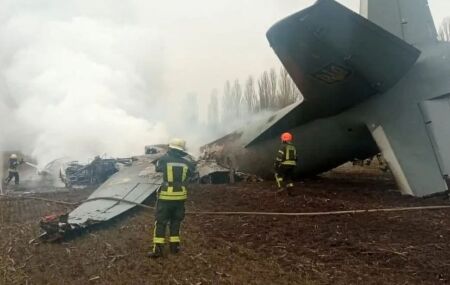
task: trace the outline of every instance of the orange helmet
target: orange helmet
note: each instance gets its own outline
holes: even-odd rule
[[[291,133],[287,132],[286,132],[282,134],[281,137],[281,141],[284,142],[291,142],[293,139],[293,137]]]

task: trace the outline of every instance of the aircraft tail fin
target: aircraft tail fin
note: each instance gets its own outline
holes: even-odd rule
[[[433,19],[428,4],[428,0],[360,0],[361,8],[361,15],[365,17],[369,20],[400,38],[413,45],[418,45],[431,42],[435,42],[437,39],[437,34]]]

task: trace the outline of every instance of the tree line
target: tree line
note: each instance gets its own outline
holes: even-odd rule
[[[208,107],[208,125],[214,128],[220,126],[221,123],[232,123],[247,118],[251,115],[266,111],[275,111],[283,108],[301,99],[301,94],[300,92],[284,67],[282,67],[278,70],[272,68],[261,73],[258,77],[248,76],[246,80],[242,81],[236,78],[234,81],[227,80],[224,84],[222,92],[216,89],[212,90]],[[450,42],[450,16],[443,20],[438,32],[439,40]]]
[[[233,81],[227,80],[224,85],[222,93],[220,97],[219,90],[215,89],[211,92],[208,108],[208,121],[210,125],[219,125],[220,122],[230,122],[246,118],[250,115],[266,111],[273,111],[281,109],[301,99],[300,92],[286,70],[282,66],[278,71],[274,68],[264,71],[256,78],[250,75],[242,83],[238,78]]]

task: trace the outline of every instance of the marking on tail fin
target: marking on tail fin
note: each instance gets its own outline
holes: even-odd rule
[[[351,70],[345,68],[345,67],[338,65],[334,64],[330,64],[325,67],[313,75],[315,78],[328,84],[332,84],[344,81],[345,80],[352,74]]]

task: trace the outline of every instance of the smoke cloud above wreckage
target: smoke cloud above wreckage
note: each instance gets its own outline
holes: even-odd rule
[[[63,5],[56,4],[53,9],[11,1],[4,8],[11,14],[3,14],[1,19],[2,25],[0,32],[1,42],[5,43],[0,50],[1,68],[0,86],[2,126],[0,144],[3,149],[18,149],[37,158],[42,163],[46,163],[57,157],[70,156],[85,159],[94,155],[106,153],[120,156],[140,151],[145,142],[163,140],[167,135],[163,123],[151,119],[157,109],[155,97],[161,90],[162,54],[158,33],[150,28],[145,28],[125,22],[121,23],[112,20],[115,15],[94,16],[101,10],[94,7],[93,16],[87,14],[87,7],[71,3],[74,9],[66,10]],[[148,106],[153,106],[154,111],[149,113]]]
[[[210,20],[208,13],[219,14],[225,19],[236,11],[238,7],[227,7],[226,3],[208,4],[204,1],[195,1],[190,5],[180,4],[175,7],[150,1],[101,1],[96,4],[86,1],[67,1],[63,3],[48,1],[37,4],[24,1],[13,1],[3,0],[0,15],[0,117],[0,149],[13,150],[17,149],[38,159],[40,166],[58,157],[68,156],[85,159],[104,153],[113,156],[122,156],[141,153],[144,145],[164,142],[172,135],[188,136],[192,149],[204,143],[206,138],[212,138],[201,124],[192,121],[204,116],[196,114],[192,116],[183,116],[206,105],[212,88],[220,88],[226,78],[240,77],[242,72],[249,74],[261,71],[275,61],[272,54],[266,51],[252,59],[253,63],[243,69],[216,57],[217,52],[227,48],[238,59],[246,56],[237,54],[238,50],[249,53],[229,40],[221,40],[216,47],[210,42],[209,48],[196,51],[203,43],[194,39],[187,41],[186,36],[196,36],[201,24]],[[227,28],[218,21],[209,29],[205,29],[204,36],[217,37],[225,31],[231,35],[238,22]],[[198,105],[185,99],[188,93],[198,93]],[[208,75],[212,69],[215,73],[220,69],[211,63],[211,58],[215,58],[224,75]],[[255,17],[252,22],[262,22],[263,17]],[[185,15],[186,9],[192,10],[191,17]],[[186,74],[187,70],[193,70],[195,74]],[[169,115],[167,109],[177,110]],[[271,8],[277,8],[277,4],[271,3]],[[265,44],[264,39],[259,39],[261,45]],[[178,103],[189,101],[191,105]],[[187,22],[183,31],[182,22]]]

